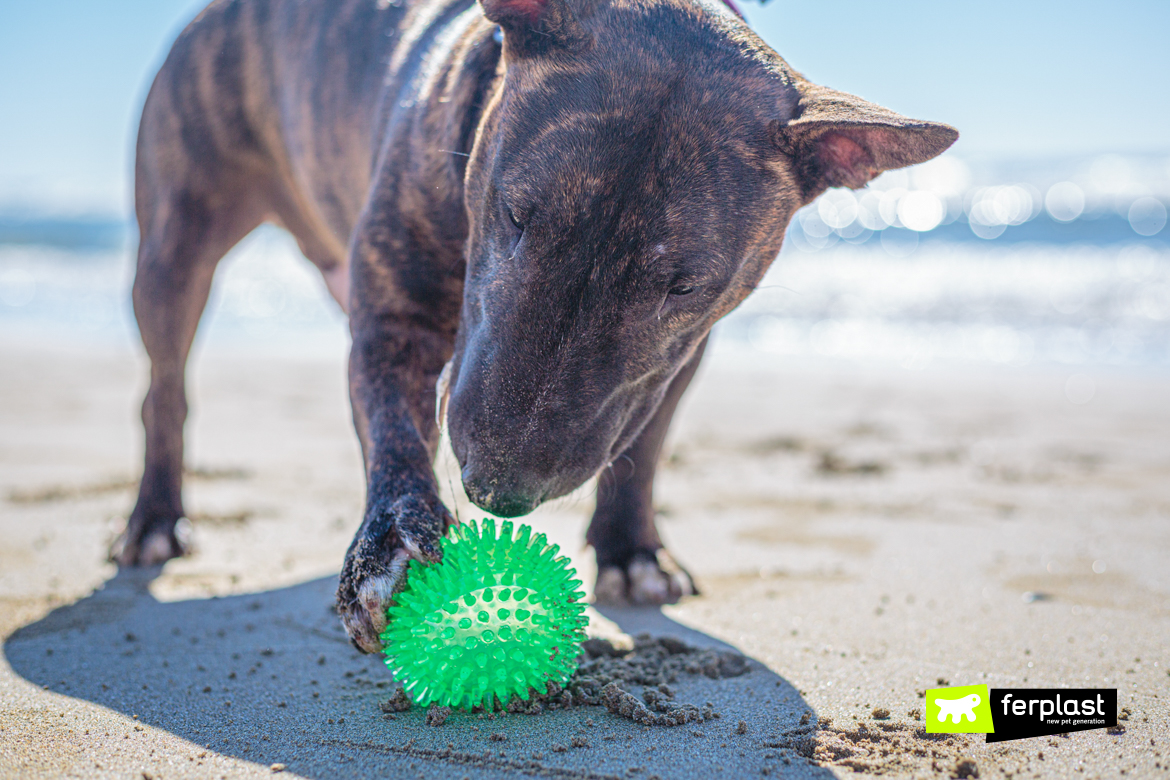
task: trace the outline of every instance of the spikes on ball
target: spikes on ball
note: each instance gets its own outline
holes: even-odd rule
[[[580,642],[585,639],[584,591],[568,561],[542,533],[533,537],[529,526],[521,525],[515,534],[511,521],[503,521],[497,536],[495,522],[488,518],[480,524],[470,523],[455,527],[442,542],[443,561],[438,564],[409,563],[407,587],[388,610],[389,625],[381,635],[387,665],[416,704],[464,708],[504,706],[515,696],[527,701],[530,689],[545,690],[549,681],[565,684],[576,668]]]

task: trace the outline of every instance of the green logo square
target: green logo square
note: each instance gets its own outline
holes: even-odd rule
[[[927,733],[994,733],[994,727],[990,704],[990,693],[987,685],[970,685],[926,690],[925,695],[926,704],[925,729]]]

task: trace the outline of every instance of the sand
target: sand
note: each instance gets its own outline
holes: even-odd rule
[[[130,347],[0,342],[0,607],[0,777],[291,777],[753,777],[1066,777],[1167,776],[1170,748],[1170,377],[1093,372],[1094,400],[1074,406],[1063,392],[1071,369],[896,368],[758,358],[718,344],[684,404],[667,449],[656,492],[664,538],[698,579],[704,595],[662,610],[603,608],[594,632],[631,648],[638,633],[747,657],[746,673],[728,676],[680,671],[661,696],[653,679],[618,686],[654,714],[673,700],[713,714],[674,726],[646,725],[600,705],[542,707],[540,714],[431,714],[387,706],[396,687],[379,660],[353,651],[331,610],[336,571],[362,510],[360,455],[349,425],[343,355],[294,358],[222,352],[201,355],[192,376],[188,500],[198,547],[194,556],[151,571],[118,574],[102,555],[131,504],[140,448],[136,417],[146,366]],[[986,745],[976,736],[933,737],[922,732],[922,690],[948,683],[1019,687],[1117,687],[1124,729]],[[570,554],[587,581],[594,571],[581,539],[591,506],[587,489],[539,510],[529,520]],[[448,489],[458,491],[457,472],[445,458],[438,470]],[[475,515],[463,497],[451,495],[461,517]]]

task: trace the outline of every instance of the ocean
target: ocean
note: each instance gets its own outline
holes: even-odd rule
[[[712,342],[776,362],[798,358],[884,363],[910,370],[954,364],[1066,366],[1070,370],[1118,368],[1170,370],[1170,230],[1166,226],[1170,189],[1170,158],[1109,156],[1042,163],[971,162],[948,156],[913,170],[886,173],[863,191],[832,190],[796,215],[782,251],[755,293],[717,326]],[[20,339],[54,338],[135,347],[137,339],[128,293],[132,276],[133,238],[128,226],[118,221],[0,218],[0,335]],[[198,339],[198,349],[246,351],[258,348],[308,355],[347,349],[347,322],[291,238],[274,227],[262,227],[242,242],[221,265]]]

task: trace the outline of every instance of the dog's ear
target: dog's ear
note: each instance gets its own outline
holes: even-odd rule
[[[838,186],[860,188],[883,171],[924,162],[936,156],[951,146],[958,137],[958,132],[948,125],[911,119],[854,96],[805,82],[797,87],[801,94],[797,116],[786,124],[775,124],[775,141],[796,163],[805,200],[811,201],[827,188]]]
[[[505,46],[515,55],[539,53],[555,46],[573,48],[581,46],[588,42],[590,37],[567,0],[479,0],[485,17],[499,25],[505,33]]]

